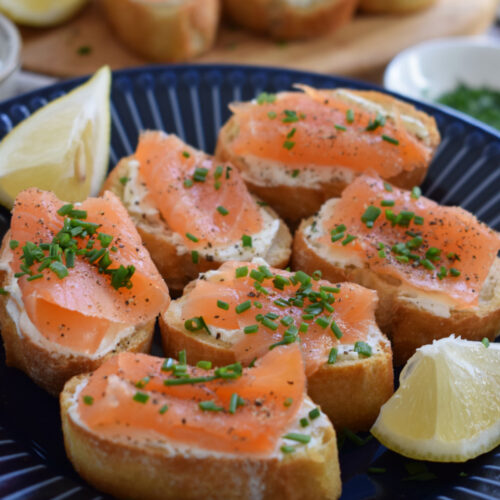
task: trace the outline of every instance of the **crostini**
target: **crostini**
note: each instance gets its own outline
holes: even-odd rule
[[[193,362],[206,359],[218,366],[238,361],[247,366],[279,345],[300,342],[304,355],[309,395],[324,411],[337,429],[367,430],[377,417],[380,407],[393,393],[393,374],[390,344],[375,323],[376,293],[353,283],[332,283],[322,280],[317,281],[303,272],[292,273],[268,267],[265,262],[244,263],[232,261],[226,263],[217,270],[208,272],[187,286],[182,297],[172,302],[159,318],[164,350],[170,356],[184,348]]]
[[[293,258],[294,267],[307,270],[321,269],[325,278],[331,280],[349,280],[376,290],[380,299],[376,315],[379,326],[390,338],[396,364],[403,364],[420,346],[454,333],[470,340],[494,339],[500,331],[500,260],[497,256],[500,245],[500,236],[462,208],[441,206],[422,196],[418,188],[408,191],[397,188],[377,177],[361,176],[345,189],[341,198],[328,200],[318,213],[301,224],[295,236]]]
[[[398,186],[409,188],[422,182],[434,153],[441,139],[434,118],[395,98],[375,91],[359,91],[348,89],[318,90],[305,86],[298,86],[303,92],[281,92],[277,94],[262,94],[250,102],[230,105],[233,115],[220,131],[216,153],[217,160],[231,162],[239,169],[250,190],[273,207],[286,221],[294,224],[316,212],[324,201],[341,194],[344,188],[360,174],[372,171]]]
[[[201,272],[219,267],[222,262],[232,259],[249,260],[255,257],[263,257],[276,267],[286,267],[291,254],[292,237],[287,227],[271,208],[254,199],[249,193],[237,170],[226,163],[218,163],[211,157],[187,145],[175,136],[159,132],[145,132],[140,137],[137,150],[133,156],[122,160],[112,172],[105,183],[104,189],[112,190],[123,201],[155,263],[172,291],[178,292]]]
[[[269,36],[279,40],[287,40],[311,38],[331,33],[336,29],[350,21],[354,14],[358,0],[304,0],[299,2],[291,0],[223,0],[224,14],[238,25]]]
[[[60,397],[63,432],[67,454],[77,471],[91,484],[114,497],[145,500],[244,499],[337,499],[340,495],[341,487],[335,431],[325,415],[307,396],[302,357],[298,345],[277,348],[256,362],[253,368],[243,369],[239,363],[213,369],[207,360],[192,367],[186,364],[185,353],[180,353],[179,362],[140,354],[122,353],[112,358],[93,373],[72,378],[66,385]]]
[[[58,395],[66,381],[74,375],[94,370],[111,355],[121,351],[147,352],[150,348],[156,317],[169,303],[168,289],[143,246],[140,237],[121,202],[111,193],[105,193],[102,198],[90,198],[79,204],[64,204],[52,193],[31,188],[20,193],[14,204],[10,231],[5,235],[1,249],[0,266],[0,328],[5,348],[7,365],[16,367],[24,371],[39,385],[54,395]]]
[[[168,62],[181,61],[197,56],[211,48],[215,39],[219,22],[220,12],[220,0],[178,0],[174,2],[170,0],[100,0],[99,4],[112,28],[121,41],[129,48],[146,59],[159,62]]]

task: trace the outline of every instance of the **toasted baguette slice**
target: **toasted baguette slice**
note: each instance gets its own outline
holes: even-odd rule
[[[308,379],[308,395],[321,407],[337,429],[368,430],[377,417],[380,408],[391,395],[393,391],[393,373],[391,348],[387,338],[380,332],[372,316],[367,340],[373,352],[369,358],[354,352],[354,339],[351,344],[334,343],[338,349],[337,360],[332,364],[327,363],[328,351],[319,362],[315,359],[314,348],[302,343]],[[207,309],[207,304],[213,303],[216,317],[225,319],[225,311],[215,306],[217,298],[226,296],[224,288],[232,289],[235,285],[230,282],[229,271],[234,275],[234,266],[227,262],[221,269],[200,276],[200,280],[191,283],[186,288],[182,297],[172,302],[169,307],[160,317],[163,347],[166,354],[173,357],[185,348],[189,360],[193,363],[203,360],[210,360],[216,367],[240,361],[245,365],[254,360],[253,356],[265,354],[274,340],[262,338],[264,326],[259,326],[259,333],[244,335],[242,326],[236,330],[217,327],[211,323],[212,315],[203,317],[210,333],[204,330],[192,331],[185,328],[186,314],[182,309],[190,302],[193,291],[201,279],[216,282],[221,280],[219,292],[212,295],[207,291],[203,291],[204,304],[198,299],[200,314]],[[253,323],[253,315],[260,312],[265,314],[270,304],[265,303],[266,297],[257,295],[256,299],[265,305],[262,309],[252,308],[250,322]],[[247,347],[237,348],[238,341],[253,341],[256,346],[250,355]],[[316,326],[311,322],[308,332],[301,334],[301,341],[306,343],[311,330]],[[290,310],[286,310],[283,315],[294,314]],[[268,289],[273,286],[269,283],[263,282]],[[248,294],[252,293],[253,287],[248,287]],[[236,305],[231,302],[230,311]],[[330,283],[321,282],[325,285],[334,286]],[[247,263],[250,270],[253,265]],[[352,293],[359,291],[355,287]],[[371,296],[365,300],[374,300]]]
[[[356,176],[374,169],[380,176],[398,186],[406,188],[421,184],[426,174],[429,164],[440,141],[440,135],[434,119],[409,104],[382,93],[374,91],[360,91],[348,89],[316,90],[306,86],[299,86],[304,92],[282,92],[271,97],[265,95],[249,103],[236,103],[231,106],[233,115],[220,131],[215,156],[222,161],[229,161],[239,169],[250,190],[273,207],[282,218],[295,227],[302,219],[315,213],[326,200],[340,195],[343,190]],[[391,135],[400,134],[401,145],[397,147],[382,140],[382,134]],[[385,117],[385,125],[366,130],[369,124],[377,120],[376,116]],[[285,115],[288,112],[296,113],[296,117]],[[403,147],[410,148],[403,153]],[[418,147],[418,155],[413,149]]]
[[[119,427],[112,436],[88,426],[79,411],[79,405],[84,406],[82,394],[88,391],[91,374],[74,377],[66,385],[60,397],[62,424],[67,455],[80,475],[97,488],[118,498],[149,500],[174,500],[217,499],[240,500],[260,498],[264,500],[313,498],[320,499],[338,499],[341,489],[335,430],[322,412],[304,430],[299,424],[300,417],[308,419],[308,413],[316,407],[305,394],[290,424],[282,429],[283,436],[290,432],[305,434],[311,437],[309,443],[303,444],[279,438],[274,451],[259,454],[233,451],[216,451],[197,442],[184,443],[180,433],[175,441],[157,431],[131,438],[135,430],[134,424],[121,431]],[[222,415],[215,412],[202,412],[195,401],[191,410],[183,413],[187,424],[195,417],[212,421]],[[130,400],[135,407],[124,407],[123,419],[130,418],[131,412],[145,412],[148,405],[155,405],[153,394],[144,405]],[[157,425],[169,426],[164,420],[175,408],[175,400],[168,404],[168,410],[157,416]],[[221,414],[239,424],[238,408],[233,415]],[[293,445],[294,451],[281,451],[284,443]],[[125,400],[119,399],[114,402],[122,406]],[[92,404],[97,406],[101,401],[94,399]],[[99,377],[99,372],[94,372],[93,377]],[[160,399],[157,408],[164,403]],[[148,394],[147,386],[142,390]],[[156,392],[157,399],[163,397]],[[119,377],[127,377],[126,372]]]
[[[130,194],[141,182],[138,171],[138,162],[131,158],[125,158],[113,169],[104,184],[103,190],[110,190],[122,200],[128,211],[143,241],[158,269],[173,293],[180,293],[186,284],[197,277],[200,272],[218,268],[224,261],[231,258],[242,259],[248,252],[266,259],[270,264],[276,267],[285,267],[288,263],[291,253],[292,236],[287,226],[268,205],[259,207],[260,213],[265,216],[267,226],[278,223],[277,229],[266,243],[267,249],[262,253],[255,248],[240,249],[230,255],[219,253],[213,248],[198,250],[198,262],[193,262],[191,251],[183,244],[182,235],[172,231],[155,206],[148,207],[148,213],[141,212],[134,203]],[[140,186],[141,196],[147,196],[147,189],[144,185]],[[122,183],[119,179],[129,179],[126,183]],[[186,149],[194,151],[186,145]]]
[[[492,341],[500,332],[500,259],[496,258],[481,289],[477,306],[466,308],[449,301],[446,295],[426,294],[423,290],[404,283],[400,280],[387,274],[383,274],[371,268],[369,263],[360,263],[355,252],[339,254],[332,254],[330,245],[318,241],[321,235],[326,214],[335,209],[337,199],[332,199],[325,204],[318,214],[302,222],[295,235],[292,260],[294,268],[303,269],[308,272],[319,268],[326,279],[334,281],[350,280],[377,291],[379,298],[379,303],[376,313],[377,322],[381,329],[391,340],[395,365],[402,365],[411,357],[417,348],[440,338],[446,337],[453,333],[469,340],[480,340],[485,337]],[[347,244],[343,249],[350,249]]]
[[[403,14],[410,13],[427,8],[436,3],[436,0],[360,0],[359,5],[361,10],[365,12],[383,14]]]
[[[279,40],[288,40],[310,38],[328,34],[351,20],[357,5],[357,0],[311,0],[299,3],[288,0],[248,0],[244,1],[238,0],[223,0],[224,11],[230,19],[239,25],[257,32],[265,34]]]
[[[167,0],[154,1],[142,0],[101,0],[100,4],[107,19],[119,39],[129,48],[146,59],[159,62],[169,62],[185,60],[196,56],[210,49],[214,42],[219,21],[220,7],[220,0],[182,0],[174,2]]]

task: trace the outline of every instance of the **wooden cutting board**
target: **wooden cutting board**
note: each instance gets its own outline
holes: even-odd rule
[[[298,69],[353,76],[362,76],[379,74],[396,53],[409,46],[427,39],[447,36],[483,33],[493,21],[498,0],[438,0],[434,6],[424,11],[405,16],[367,16],[359,15],[349,24],[337,31],[324,37],[307,41],[280,44],[244,31],[226,27],[221,28],[216,45],[210,52],[192,62],[214,62],[255,64],[273,66],[284,66]],[[63,77],[74,76],[91,73],[104,64],[109,64],[113,69],[141,65],[148,62],[125,49],[113,35],[99,12],[97,1],[93,0],[78,17],[63,26],[45,30],[23,29],[23,67],[27,70]]]

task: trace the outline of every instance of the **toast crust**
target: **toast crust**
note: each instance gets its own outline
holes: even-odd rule
[[[132,50],[143,57],[156,62],[170,62],[184,60],[198,55],[210,49],[214,42],[219,22],[220,12],[220,0],[184,0],[175,5],[167,1],[153,3],[139,0],[101,0],[100,5],[112,29],[123,43]]]
[[[368,358],[356,360],[343,360],[331,365],[325,363],[314,373],[308,377],[308,394],[329,418],[336,429],[348,428],[354,431],[368,430],[377,418],[380,408],[391,396],[394,389],[392,357],[391,347],[386,338],[381,335],[378,345],[380,351]],[[166,356],[176,358],[181,350],[186,349],[187,358],[192,365],[203,360],[211,361],[215,366],[223,366],[238,361],[229,343],[216,339],[205,333],[192,333],[186,330],[181,323],[164,312],[159,318],[163,349]],[[186,294],[194,283],[192,283],[185,288]]]
[[[451,309],[449,317],[438,316],[430,311],[419,307],[405,298],[400,292],[399,283],[379,275],[367,268],[348,266],[342,267],[323,258],[307,242],[305,228],[312,223],[313,218],[303,221],[295,235],[292,260],[292,267],[310,273],[320,268],[323,278],[334,282],[343,281],[352,281],[377,291],[379,298],[379,303],[376,313],[377,322],[380,328],[391,340],[395,365],[403,365],[413,354],[417,348],[440,338],[447,337],[452,333],[465,339],[479,341],[485,337],[492,341],[500,334],[500,257],[495,260],[493,273],[496,278],[496,290],[490,300],[474,309],[464,310]]]
[[[219,268],[222,262],[199,253],[197,264],[193,263],[191,253],[187,251],[180,253],[172,238],[172,233],[164,223],[154,226],[130,214],[142,239],[143,243],[148,250],[152,259],[173,295],[180,294],[187,283],[198,277],[199,273]],[[276,238],[276,243],[265,257],[266,261],[274,267],[283,268],[288,264],[291,255],[292,235],[284,222],[280,219],[280,224]],[[124,188],[120,181],[126,171],[126,163],[123,159],[111,172],[105,182],[102,189],[111,191],[123,200]],[[278,217],[275,211],[269,207],[263,207],[272,217]]]
[[[71,354],[57,352],[46,348],[38,343],[27,334],[19,335],[16,325],[7,310],[8,295],[0,295],[0,332],[3,339],[6,357],[6,365],[20,369],[24,372],[38,385],[54,396],[59,394],[67,380],[76,375],[94,370],[100,366],[109,357],[119,352],[125,351],[146,353],[150,351],[154,331],[155,319],[143,325],[138,325],[132,334],[122,339],[113,350],[104,355],[92,359],[85,355],[76,353]],[[6,286],[8,281],[7,271],[0,270],[0,287]],[[10,238],[8,232],[4,238],[0,253],[2,253]]]
[[[318,211],[323,203],[332,197],[339,197],[348,184],[345,180],[335,179],[320,183],[314,188],[298,185],[294,186],[278,184],[272,186],[260,184],[253,178],[245,157],[233,155],[231,147],[231,138],[234,130],[238,130],[237,121],[237,116],[233,115],[223,127],[219,134],[215,156],[222,162],[230,162],[238,168],[250,191],[271,205],[282,218],[294,228],[298,226],[300,221]],[[377,91],[348,91],[360,97],[374,102],[388,109],[395,108],[401,113],[416,118],[423,123],[429,134],[427,141],[434,153],[440,142],[440,136],[434,118],[418,110],[409,104]],[[385,178],[388,182],[404,189],[409,189],[422,183],[429,167],[417,166],[414,168],[402,170],[399,174]],[[353,175],[362,175],[362,171]],[[269,168],[273,168],[270,164]]]
[[[427,8],[434,4],[437,0],[360,0],[359,4],[361,10],[368,13],[389,14],[403,14],[415,12],[415,11]]]
[[[220,455],[200,455],[166,452],[150,446],[142,446],[132,442],[128,444],[103,438],[75,422],[69,413],[74,393],[79,384],[85,380],[86,376],[77,376],[68,382],[60,396],[62,423],[66,452],[78,473],[97,488],[119,498],[149,500],[190,500],[200,498],[238,500],[255,498],[255,492],[261,499],[336,499],[340,496],[341,486],[335,432],[331,426],[325,429],[322,442],[308,452],[287,455],[280,459],[275,456],[270,458]]]
[[[236,0],[223,0],[224,12],[232,21],[241,26],[272,37],[279,40],[291,40],[315,37],[332,32],[350,21],[358,4],[358,0],[324,0],[321,4],[309,7],[290,5],[287,1],[259,0],[246,1]]]

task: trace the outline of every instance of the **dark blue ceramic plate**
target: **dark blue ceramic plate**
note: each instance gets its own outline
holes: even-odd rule
[[[119,158],[131,154],[135,148],[139,131],[146,128],[161,129],[175,133],[194,146],[212,152],[219,128],[229,116],[228,105],[231,101],[248,100],[263,90],[272,92],[289,89],[296,81],[318,87],[345,87],[368,89],[373,87],[357,81],[293,71],[231,66],[168,66],[119,71],[115,73],[112,94],[112,133],[110,166],[114,166]],[[64,453],[57,401],[38,388],[19,371],[5,367],[3,351],[0,347],[0,499],[96,499],[105,497],[83,482],[73,470]],[[343,478],[343,499],[442,499],[500,499],[500,448],[465,464],[429,464],[411,461],[387,450],[372,439],[363,444],[341,439],[340,459]],[[426,195],[444,204],[462,206],[496,229],[500,229],[500,134],[494,130],[462,115],[410,100],[419,108],[435,116],[442,135],[442,142],[423,186]],[[0,104],[0,139],[14,126],[42,105],[66,92],[83,80],[75,80],[37,91]],[[8,226],[8,213],[0,211],[0,236]],[[154,352],[161,355],[158,341]],[[379,468],[377,474],[369,468]]]

